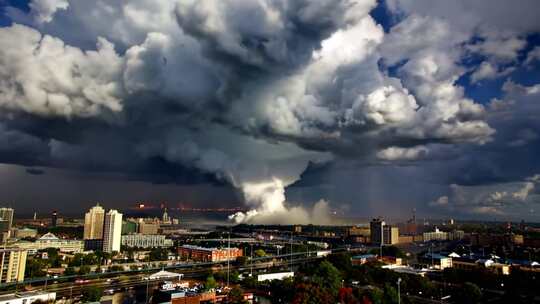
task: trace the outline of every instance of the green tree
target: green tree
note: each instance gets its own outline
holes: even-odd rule
[[[352,270],[351,255],[347,253],[339,253],[337,254],[333,254],[328,257],[328,261],[338,269],[346,276],[348,276]]]
[[[80,266],[79,269],[78,274],[80,275],[84,275],[90,273],[91,269],[90,266],[86,265],[82,265],[84,266]]]
[[[95,302],[100,300],[102,295],[103,291],[101,288],[94,286],[87,286],[82,289],[82,296],[81,300],[83,303],[90,302]]]
[[[25,276],[28,277],[43,277],[47,273],[43,270],[47,268],[46,263],[39,259],[28,259],[26,263]]]
[[[123,269],[125,268],[119,265],[111,265],[113,266],[109,267],[109,271],[114,272],[121,271],[125,270]]]
[[[398,296],[396,288],[393,287],[390,283],[386,283],[384,287],[384,298],[383,296],[384,302],[386,304],[391,304],[398,303]]]
[[[83,255],[80,253],[76,253],[69,261],[68,266],[80,266],[82,262]]]
[[[283,280],[274,280],[270,281],[269,291],[271,303],[291,303],[292,300],[296,292],[295,286],[294,282],[292,278],[288,278]]]
[[[240,275],[238,271],[234,270],[235,271],[230,272],[229,276],[230,282],[234,283],[238,283],[240,280]]]
[[[62,260],[59,254],[58,255],[59,249],[55,248],[48,248],[44,251],[47,252],[48,259],[47,260],[48,266],[54,268],[61,267],[61,264]]]
[[[238,287],[235,287],[231,289],[228,295],[228,303],[235,304],[243,304],[248,303],[244,298],[243,291],[242,289]]]
[[[64,275],[67,276],[75,275],[76,273],[75,269],[72,267],[67,267],[64,272]]]
[[[168,250],[163,248],[153,248],[150,252],[149,257],[151,261],[158,261],[167,260],[168,256]]]
[[[263,257],[267,255],[265,251],[262,249],[258,249],[254,251],[255,256],[258,257]]]
[[[459,291],[457,295],[457,297],[459,301],[459,303],[469,304],[473,304],[480,303],[482,296],[482,292],[480,288],[475,284],[470,282],[465,282],[462,287]]]
[[[256,289],[258,286],[258,282],[256,277],[254,276],[248,276],[243,279],[242,284],[245,288],[252,289]]]
[[[247,264],[248,262],[248,258],[245,256],[241,256],[236,258],[236,264],[240,266],[243,266]]]
[[[226,279],[226,273],[222,271],[219,271],[213,274],[216,280],[221,281],[227,280]]]
[[[327,261],[322,261],[315,270],[311,280],[316,284],[320,286],[320,288],[331,294],[335,297],[337,294],[342,284],[342,278],[338,269],[329,262]]]
[[[373,304],[383,304],[384,298],[384,294],[381,290],[377,288],[374,288],[367,291],[366,296]]]
[[[215,289],[217,287],[217,283],[213,275],[211,273],[206,279],[206,281],[204,285],[205,289],[205,290],[209,291],[207,290]]]

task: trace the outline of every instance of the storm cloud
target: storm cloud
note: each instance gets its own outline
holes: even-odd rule
[[[425,210],[426,214],[442,212],[457,213],[459,208],[448,208],[459,189],[484,191],[487,183],[493,193],[517,193],[506,188],[540,172],[540,163],[532,157],[538,150],[538,84],[513,80],[526,70],[538,70],[538,48],[532,38],[540,29],[532,11],[538,11],[536,2],[509,9],[507,2],[478,1],[472,8],[458,1],[454,6],[406,1],[337,0],[331,1],[246,1],[138,0],[134,1],[32,0],[25,6],[4,5],[3,12],[8,25],[0,28],[0,157],[1,163],[89,172],[115,172],[130,180],[181,185],[228,185],[252,211],[237,215],[236,221],[271,222],[290,211],[291,218],[280,222],[325,222],[323,211],[344,206],[361,211],[363,204],[387,204]],[[415,176],[416,191],[405,198],[380,195],[383,188],[395,186],[394,179]],[[497,99],[477,101],[471,91],[491,82],[499,82]],[[360,181],[357,185],[349,185],[337,196],[327,189],[343,188],[342,177]],[[378,177],[376,190],[372,190],[367,171]],[[363,197],[357,190],[374,191],[370,197]],[[384,10],[384,17],[374,17],[373,10]],[[524,204],[537,204],[535,198],[523,200]]]

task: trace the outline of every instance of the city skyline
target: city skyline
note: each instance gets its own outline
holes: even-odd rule
[[[538,221],[540,202],[540,42],[539,3],[528,0],[518,7],[506,1],[457,1],[453,4],[403,0],[274,1],[224,1],[219,3],[192,1],[112,1],[107,5],[79,0],[0,0],[0,146],[0,205],[32,211],[76,214],[100,202],[112,209],[125,210],[139,201],[183,203],[202,208],[247,208],[231,215],[230,223],[290,224],[332,224],[331,213],[368,217],[381,216],[406,219],[414,208],[422,217],[512,221]]]

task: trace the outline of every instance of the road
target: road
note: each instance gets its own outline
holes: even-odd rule
[[[117,291],[147,287],[147,290],[152,290],[164,280],[154,280],[156,281],[147,280],[145,275],[137,274],[131,274],[133,275],[117,277],[118,281],[108,283],[107,279],[96,279],[84,284],[77,284],[73,282],[68,282],[53,284],[47,286],[47,291],[54,291],[57,295],[57,299],[70,299],[77,298],[82,292],[83,288],[90,286],[102,288],[105,290],[112,290]],[[313,261],[319,257],[304,257],[289,261],[266,262],[254,264],[252,269],[256,273],[261,270],[267,269],[271,267],[285,267],[291,265],[297,265],[303,263]],[[185,279],[204,279],[212,267],[206,267],[197,269],[183,269],[182,273]],[[230,270],[237,270],[240,272],[251,271],[251,265],[241,266],[234,266],[230,265]]]
[[[218,269],[225,270],[227,267],[227,262],[188,263],[163,267],[158,267],[141,270],[111,272],[102,274],[92,274],[81,276],[66,276],[54,278],[33,278],[17,284],[5,284],[1,287],[13,287],[16,291],[21,286],[32,286],[33,289],[39,289],[56,292],[58,299],[64,298],[68,299],[80,295],[84,287],[91,286],[99,287],[105,289],[121,290],[144,286],[148,284],[149,288],[157,285],[160,281],[149,281],[144,279],[150,274],[164,269],[168,271],[175,271],[184,274],[184,278],[189,279],[193,279],[204,278],[210,271]],[[303,263],[312,261],[322,257],[317,257],[315,252],[303,252],[283,255],[258,258],[253,259],[253,264],[238,266],[230,264],[230,270],[238,270],[240,273],[252,270],[256,272],[274,267],[281,267]],[[85,283],[75,283],[75,279],[83,279],[89,281]],[[343,249],[336,249],[336,252],[345,250]],[[12,293],[12,290],[6,293]]]

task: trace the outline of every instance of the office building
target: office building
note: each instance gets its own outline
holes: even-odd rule
[[[370,232],[371,232],[369,227],[359,226],[352,226],[346,230],[346,235],[350,237],[359,236],[366,237],[370,237]]]
[[[382,245],[383,243],[383,238],[384,234],[383,229],[385,225],[385,223],[382,219],[378,218],[377,219],[373,219],[370,223],[370,235],[371,243],[375,245]]]
[[[431,232],[424,232],[423,235],[423,240],[424,242],[435,241],[444,241],[448,240],[448,233],[446,232],[441,231],[437,228],[435,228],[435,231]]]
[[[452,240],[450,241],[456,240],[460,240],[464,238],[465,234],[463,230],[455,230],[448,232],[447,237],[448,235],[448,240]]]
[[[426,265],[430,265],[432,267],[436,269],[442,270],[446,268],[451,268],[453,267],[452,258],[440,254],[432,253],[426,253],[425,255],[418,258],[420,263],[422,263]]]
[[[87,239],[89,240],[84,240],[84,250],[89,251],[101,251],[103,248],[103,239]]]
[[[85,214],[84,233],[84,240],[99,239],[103,239],[103,231],[105,211],[98,203],[97,205],[93,207]]]
[[[3,207],[1,208],[0,209],[0,237],[2,242],[5,242],[11,236],[10,233],[12,227],[14,210],[15,209]]]
[[[406,244],[411,243],[414,241],[414,237],[409,235],[401,235],[400,234],[398,243],[402,244]]]
[[[206,262],[217,262],[230,260],[233,261],[238,257],[243,256],[243,251],[239,248],[209,248],[189,245],[185,245],[178,248],[178,253],[183,259],[187,259],[195,261]]]
[[[37,229],[25,228],[12,228],[12,231],[11,229],[14,238],[20,239],[27,238],[34,238],[36,237],[38,232]]]
[[[173,244],[172,240],[166,239],[166,235],[154,235],[132,234],[127,235],[122,235],[121,242],[122,246],[132,247],[139,248],[154,248],[167,247],[171,247]]]
[[[13,221],[14,210],[15,209],[2,207],[1,209],[0,207],[0,219],[2,219],[8,221],[8,227],[11,229]]]
[[[9,222],[8,220],[0,219],[0,241],[3,243],[7,242],[11,234],[11,231],[9,227]]]
[[[56,236],[52,233],[46,233],[34,242],[20,241],[14,244],[16,246],[28,250],[29,253],[34,253],[39,250],[43,250],[49,248],[54,248],[58,249],[62,252],[69,253],[82,253],[84,250],[84,241],[80,240],[61,239]]]
[[[58,221],[58,215],[56,210],[55,209],[52,213],[51,218],[51,226],[53,227],[57,227]]]
[[[140,219],[139,224],[139,233],[147,235],[153,235],[158,234],[158,231],[160,226],[158,222],[153,222],[155,221],[150,222]]]
[[[115,210],[109,210],[105,216],[103,231],[103,251],[111,253],[112,251],[120,252],[121,242],[122,218],[122,214]]]
[[[393,245],[399,243],[399,231],[398,227],[388,225],[384,225],[383,228],[383,244],[386,245]]]
[[[123,221],[122,226],[122,234],[132,234],[137,233],[138,229],[138,223],[133,220],[129,220]]]
[[[0,249],[0,284],[13,282],[20,281],[24,280],[27,252],[25,249],[15,248],[9,248],[7,249]]]

